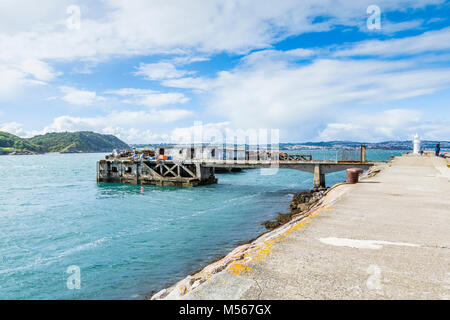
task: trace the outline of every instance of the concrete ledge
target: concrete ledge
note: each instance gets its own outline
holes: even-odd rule
[[[238,276],[243,272],[249,270],[248,263],[252,261],[259,261],[264,256],[268,254],[273,243],[281,241],[292,232],[303,227],[309,222],[310,216],[316,216],[321,210],[334,203],[347,192],[352,189],[353,185],[339,184],[330,190],[322,200],[313,208],[309,211],[293,217],[291,221],[273,230],[262,235],[251,243],[238,247],[222,259],[214,263],[207,266],[198,273],[187,277],[174,285],[157,293],[151,297],[152,300],[161,299],[175,300],[180,299],[239,299],[240,295],[237,292],[243,293],[242,284],[249,288],[255,281],[248,281]],[[217,293],[212,293],[212,288],[219,285],[229,287],[231,289],[224,292],[220,289]],[[200,295],[199,290],[205,290],[207,298],[203,292]],[[236,286],[237,281],[240,285]]]
[[[450,223],[450,197],[449,170],[444,159],[432,157],[398,157],[374,176],[365,178],[355,185],[340,185],[330,191],[319,206],[311,210],[308,215],[295,217],[292,221],[260,237],[249,245],[238,248],[222,260],[185,279],[172,287],[154,296],[154,299],[354,299],[450,299],[450,234],[448,230]]]

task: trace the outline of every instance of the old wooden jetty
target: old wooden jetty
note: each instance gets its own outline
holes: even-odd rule
[[[152,160],[133,158],[120,159],[110,158],[98,161],[97,166],[97,182],[111,182],[135,184],[142,185],[146,184],[164,186],[174,186],[189,187],[217,183],[215,175],[215,168],[226,169],[242,169],[265,168],[293,169],[314,173],[314,188],[325,187],[325,174],[345,170],[349,168],[360,168],[365,170],[374,165],[374,162],[365,162],[365,149],[361,148],[358,159],[351,159],[339,157],[332,159],[316,160],[309,154],[295,155],[287,155],[283,153],[271,153],[270,157],[250,157],[226,159],[208,158],[201,158],[170,160]]]
[[[170,160],[151,160],[129,159],[115,159],[111,160],[100,160],[97,165],[97,182],[113,182],[133,184],[146,184],[162,186],[171,186],[190,187],[208,184],[216,183],[217,181],[213,167],[207,167],[198,162],[189,161],[181,162]]]

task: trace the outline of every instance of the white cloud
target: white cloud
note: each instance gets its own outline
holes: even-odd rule
[[[450,121],[450,120],[437,122],[429,121],[421,123],[416,125],[414,133],[415,132],[421,133],[421,138],[425,140],[443,140],[448,141],[450,136],[450,127],[448,124]],[[409,131],[412,132],[412,130]]]
[[[90,106],[97,102],[106,100],[105,98],[97,95],[95,91],[91,91],[81,90],[75,88],[64,86],[59,88],[64,95],[61,99],[73,105]]]
[[[207,112],[240,127],[277,127],[295,130],[298,135],[310,135],[316,124],[323,124],[322,118],[333,118],[344,104],[352,106],[368,103],[389,101],[431,93],[449,86],[449,69],[417,68],[417,61],[387,62],[371,60],[347,61],[321,58],[306,65],[305,58],[310,59],[321,53],[297,48],[286,53],[275,50],[261,50],[246,56],[235,69],[218,73],[216,79],[194,76],[180,65],[206,60],[210,55],[220,52],[244,54],[251,50],[271,48],[272,44],[290,36],[307,32],[327,30],[335,24],[354,26],[365,24],[367,5],[372,4],[372,0],[352,2],[284,0],[280,1],[261,0],[256,7],[254,1],[193,0],[188,2],[167,0],[143,1],[107,0],[95,5],[83,0],[82,13],[82,26],[80,30],[68,30],[65,25],[67,1],[58,2],[43,0],[41,8],[34,10],[33,2],[25,0],[22,17],[15,1],[4,0],[0,5],[0,54],[0,99],[16,94],[24,86],[45,84],[56,79],[58,73],[45,62],[79,60],[93,64],[114,57],[159,54],[176,54],[176,58],[162,60],[158,63],[142,64],[137,72],[151,80],[162,80],[161,84],[168,87],[191,89],[204,93],[209,106]],[[336,58],[366,55],[382,57],[448,50],[449,28],[409,38],[383,41],[368,41],[337,50]],[[163,92],[141,89],[123,89],[113,92],[125,103],[152,107],[189,102],[189,97],[177,92]],[[56,119],[47,129],[80,128],[102,130],[107,127],[128,130],[136,124],[116,119],[117,112],[106,116],[87,118],[64,116]],[[72,104],[89,106],[104,99],[95,92],[68,87],[60,87],[64,100]],[[443,1],[381,0],[377,4],[385,12],[394,9],[416,8]],[[164,122],[162,111],[129,111],[131,119],[138,117],[150,120],[149,115]],[[407,27],[407,23],[399,25],[385,25],[392,32]],[[179,110],[168,117],[183,119],[185,110]],[[326,16],[327,20],[320,23],[311,22],[318,16]],[[338,125],[347,125],[347,122],[333,121]],[[90,72],[82,67],[79,72]],[[129,119],[124,112],[121,117]]]
[[[83,62],[81,65],[73,67],[72,72],[78,74],[92,74],[95,67],[97,67],[98,63],[99,62],[91,62],[87,61],[89,62]]]
[[[0,3],[0,30],[4,33],[13,34],[19,32],[27,32],[33,29],[42,28],[49,23],[49,21],[55,22],[66,19],[66,10],[67,6],[73,3],[73,0],[60,0],[56,1],[52,0],[40,0],[38,7],[35,0],[20,0],[20,2],[13,0],[2,0]]]
[[[185,78],[166,80],[162,81],[161,83],[163,86],[170,87],[188,89],[193,89],[197,91],[203,91],[211,89],[213,82],[211,79],[208,79],[200,77],[185,77]]]
[[[307,32],[327,30],[334,25],[361,25],[367,17],[366,8],[374,1],[370,0],[336,2],[331,0],[317,1],[308,1],[288,0],[282,1],[260,0],[256,7],[254,1],[193,0],[189,1],[163,0],[156,1],[134,0],[107,0],[94,6],[92,2],[82,1],[82,15],[81,28],[77,30],[68,30],[64,22],[68,17],[65,9],[69,3],[65,0],[57,3],[47,0],[42,1],[42,7],[38,8],[29,0],[19,8],[16,2],[8,0],[0,7],[5,26],[0,33],[0,61],[12,61],[60,59],[67,60],[81,59],[104,60],[112,56],[195,52],[209,54],[223,51],[231,53],[245,53],[253,49],[270,47],[273,43],[290,36]],[[384,11],[422,7],[428,4],[441,3],[441,0],[405,0],[399,1],[379,0],[377,3]],[[318,23],[313,23],[313,17],[326,16],[328,20]]]
[[[0,123],[0,131],[2,131],[10,133],[18,136],[24,138],[29,138],[42,133],[41,131],[34,130],[28,131],[24,130],[23,125],[22,123],[13,122],[10,122],[6,123]]]
[[[300,48],[286,51],[268,50],[257,51],[241,59],[241,67],[247,68],[261,64],[265,64],[269,62],[273,65],[284,65],[287,63],[285,62],[302,60],[307,58],[311,58],[316,53],[312,50]],[[168,79],[161,81],[162,86],[188,89],[192,89],[199,93],[213,89],[217,84],[215,79],[200,77],[183,77],[176,79]]]
[[[18,67],[23,73],[30,75],[36,79],[41,81],[48,82],[54,80],[58,76],[62,74],[61,72],[55,72],[53,68],[46,63],[38,60],[26,60],[21,63]]]
[[[178,56],[168,60],[166,61],[175,65],[185,65],[190,64],[196,62],[201,62],[210,60],[210,58],[203,56],[199,56],[186,55],[182,56]]]
[[[106,93],[126,97],[125,99],[121,100],[124,103],[137,105],[141,105],[149,107],[158,107],[166,105],[177,104],[183,104],[189,101],[188,97],[181,93],[172,92],[164,93],[152,90],[144,89],[126,88],[122,88],[124,89],[106,91]]]
[[[402,31],[409,30],[418,30],[423,25],[424,21],[424,20],[420,19],[416,19],[416,20],[405,21],[394,23],[395,22],[385,21],[383,22],[380,30],[369,30],[369,32],[378,32],[382,33],[391,34]]]
[[[8,123],[0,123],[0,131],[6,132],[19,136],[23,134],[24,132],[22,124],[15,122],[10,122]]]
[[[450,49],[450,27],[444,29],[435,31],[429,31],[417,36],[387,40],[373,40],[365,41],[352,45],[347,48],[341,48],[336,52],[335,56],[339,57],[354,56],[390,56],[407,55],[407,56],[421,53],[434,52]]]
[[[131,96],[135,95],[138,96],[142,96],[152,94],[156,92],[156,91],[148,89],[128,88],[121,88],[123,89],[113,90],[109,90],[104,93],[117,95],[122,96]]]
[[[167,105],[180,103],[181,104],[188,102],[189,98],[185,97],[182,93],[155,93],[139,97],[137,99],[127,100],[123,102],[130,103],[134,103],[151,107],[157,107]]]
[[[356,141],[377,142],[381,141],[410,139],[415,133],[419,133],[423,138],[432,140],[447,139],[450,135],[450,127],[444,122],[435,121],[431,122],[422,120],[423,112],[418,110],[404,109],[390,109],[383,112],[353,115],[349,121],[343,122],[329,123],[324,130],[319,133],[318,140],[343,140]]]
[[[61,116],[54,119],[52,124],[44,128],[44,132],[57,132],[66,131],[89,130],[100,132],[107,128],[123,127],[126,128],[136,128],[145,126],[149,126],[157,124],[165,124],[184,119],[189,118],[193,116],[192,112],[180,109],[172,109],[168,110],[133,111],[127,111],[113,112],[104,116],[88,117],[82,118],[84,117]]]
[[[137,72],[134,74],[143,76],[149,80],[162,80],[166,79],[179,78],[192,73],[192,72],[177,69],[173,64],[166,62],[160,62],[156,63],[148,64],[141,63],[139,67]]]
[[[18,64],[0,64],[0,99],[8,99],[13,97],[20,93],[22,89],[28,86],[44,85],[53,80],[62,73],[55,72],[51,66],[44,62],[36,60],[28,60]]]
[[[324,59],[319,59],[308,65],[302,65],[274,62],[269,59],[250,66],[241,66],[230,72],[221,72],[215,81],[209,102],[210,111],[232,121],[238,127],[266,128],[271,127],[281,128],[289,127],[300,133],[307,133],[311,128],[311,124],[326,116],[332,116],[339,106],[345,104],[371,104],[413,97],[434,92],[450,85],[450,69],[441,68],[437,69],[411,70],[405,68],[411,66],[411,62],[387,62],[371,60],[351,60],[347,61]]]
[[[271,62],[272,64],[276,63],[283,64],[290,61],[296,61],[310,59],[317,53],[314,50],[298,48],[297,49],[287,50],[288,51],[270,50],[271,49],[266,50],[256,51],[242,58],[242,63],[245,67],[256,65],[263,63]]]
[[[226,133],[231,130],[229,122],[220,122],[218,123],[205,123],[207,124],[199,123],[195,124],[189,127],[178,127],[172,130],[170,137],[170,142],[175,143],[181,144],[200,143],[219,143],[225,141],[227,136]]]
[[[163,141],[169,141],[169,136],[165,134],[154,133],[150,130],[141,130],[134,128],[110,127],[102,129],[102,133],[107,134],[111,134],[126,142],[131,143],[141,144],[150,143],[159,143]]]
[[[20,88],[26,83],[26,81],[24,73],[16,69],[10,68],[9,67],[0,65],[0,75],[1,73],[0,82],[0,99],[7,99],[15,95]]]

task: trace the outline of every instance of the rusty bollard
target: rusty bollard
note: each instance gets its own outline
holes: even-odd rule
[[[363,170],[359,168],[351,168],[347,169],[347,178],[346,183],[349,184],[354,184],[358,183],[359,177],[360,174],[363,173]]]

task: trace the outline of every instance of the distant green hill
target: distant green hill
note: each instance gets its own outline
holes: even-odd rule
[[[21,152],[31,152],[35,153],[52,152],[74,153],[77,152],[109,152],[114,149],[129,149],[128,145],[113,135],[105,135],[92,132],[83,131],[81,132],[68,132],[50,133],[43,135],[39,135],[32,138],[26,139],[4,132],[0,132],[0,153],[10,153],[14,151]]]
[[[5,132],[0,132],[0,154],[5,153],[9,153],[14,151],[27,152],[33,152],[35,153],[44,152],[44,149],[40,146],[34,144],[28,141],[12,134]]]

